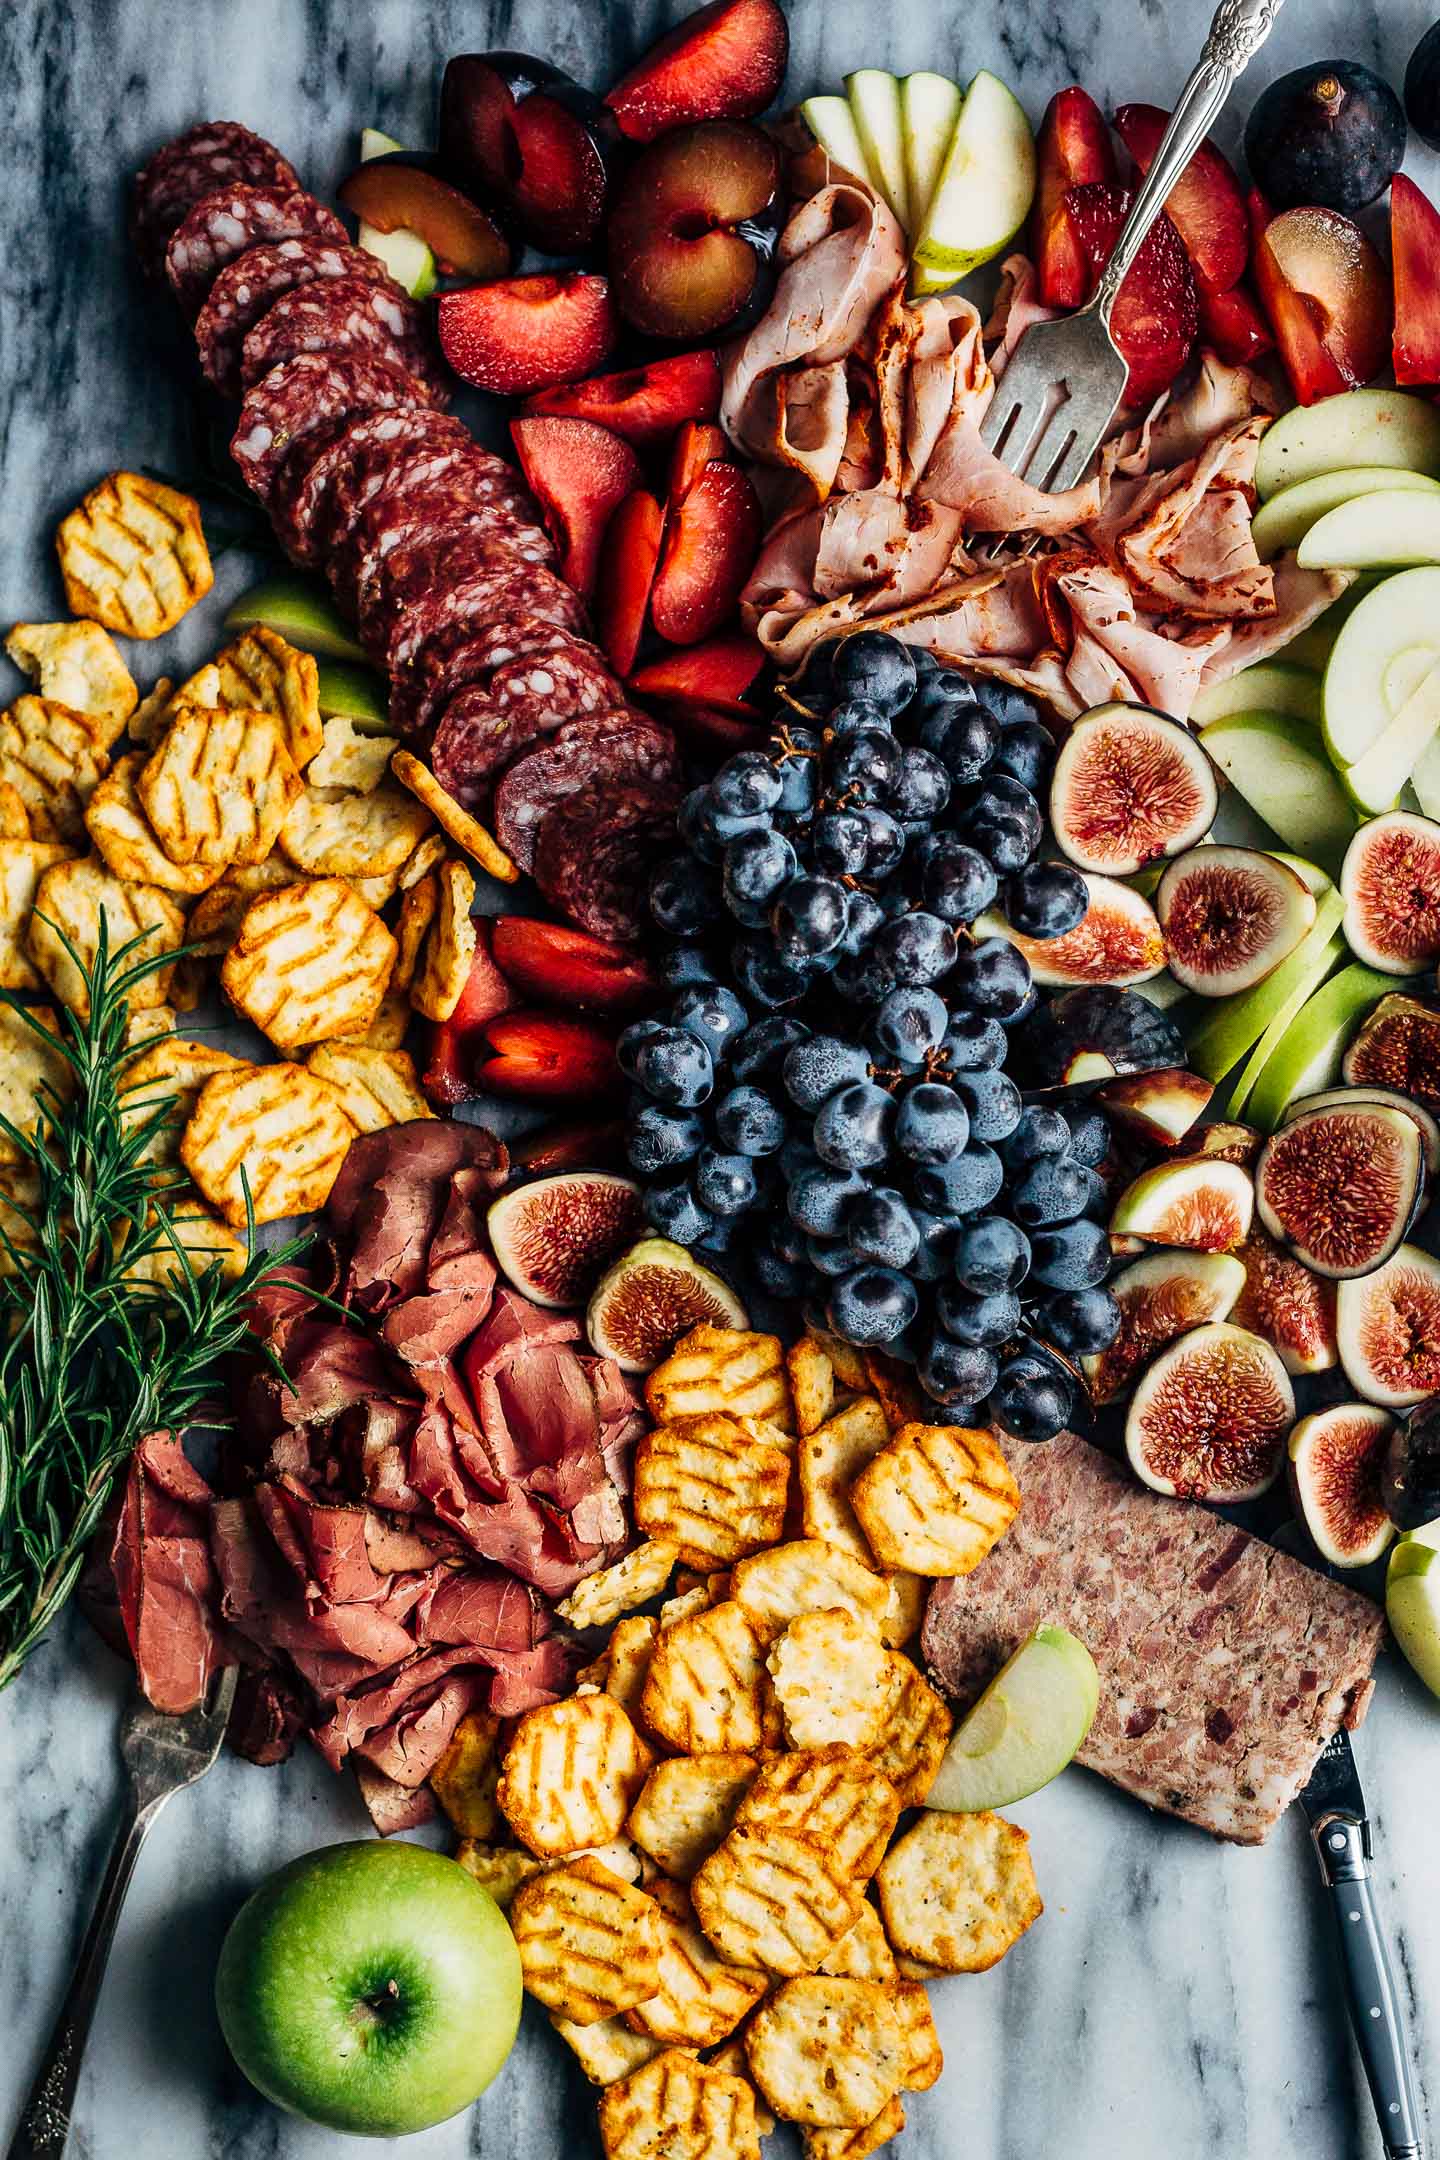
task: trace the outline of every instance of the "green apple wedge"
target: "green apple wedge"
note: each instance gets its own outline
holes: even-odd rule
[[[1297,563],[1304,569],[1394,569],[1440,563],[1440,488],[1428,493],[1386,489],[1363,494],[1330,510],[1310,527],[1297,548]]]
[[[1354,962],[1322,985],[1295,1019],[1266,1063],[1249,1096],[1246,1111],[1247,1121],[1265,1131],[1275,1131],[1291,1101],[1333,1085],[1339,1077],[1342,1055],[1357,1026],[1394,985],[1394,978]]]
[[[1265,711],[1300,720],[1319,727],[1322,715],[1321,678],[1316,672],[1283,658],[1257,663],[1201,693],[1190,709],[1189,724],[1201,728],[1235,713]]]
[[[1326,749],[1339,766],[1354,765],[1382,735],[1421,682],[1440,659],[1440,567],[1420,567],[1397,572],[1376,584],[1347,614],[1334,641],[1324,672],[1322,730]]]
[[[1380,573],[1359,573],[1351,582],[1306,629],[1301,631],[1286,644],[1278,656],[1286,661],[1322,673],[1341,629],[1355,608],[1381,581]]]
[[[1259,447],[1254,479],[1262,503],[1286,487],[1343,469],[1376,466],[1440,475],[1440,413],[1427,399],[1395,389],[1359,389],[1291,408],[1268,428]]]
[[[1186,1034],[1189,1069],[1216,1083],[1250,1052],[1278,1014],[1300,993],[1296,1010],[1312,995],[1343,953],[1331,949],[1343,917],[1344,898],[1333,888],[1317,898],[1316,918],[1300,943],[1273,972],[1249,989],[1226,999],[1196,1001],[1201,1009]]]
[[[1328,941],[1323,954],[1324,968],[1298,981],[1261,1036],[1228,1091],[1223,1111],[1215,1114],[1238,1120],[1245,1115],[1245,1106],[1265,1067],[1295,1020],[1322,981],[1344,962],[1348,951],[1342,931],[1337,929]]]
[[[258,625],[267,626],[296,646],[319,657],[364,665],[367,656],[338,614],[324,588],[316,580],[284,573],[249,589],[232,604],[225,617],[225,628],[239,630]]]
[[[903,79],[900,86],[902,131],[904,139],[907,189],[912,231],[918,231],[923,224],[963,102],[962,91],[953,80],[932,71],[916,71]]]
[[[1354,831],[1355,815],[1320,745],[1305,725],[1278,713],[1235,713],[1203,729],[1199,741],[1236,791],[1289,849],[1316,862],[1333,874]]]
[[[1379,814],[1398,805],[1401,792],[1440,733],[1440,662],[1425,674],[1380,735],[1355,763],[1341,768],[1340,780],[1351,800],[1367,815]]]
[[[1440,1553],[1436,1541],[1440,1526],[1433,1525],[1427,1530],[1404,1537],[1393,1547],[1387,1570],[1386,1593],[1386,1615],[1398,1647],[1426,1687],[1440,1697]]]
[[[1040,1789],[1068,1765],[1086,1739],[1098,1705],[1099,1681],[1094,1661],[1085,1645],[1062,1627],[1041,1625],[1012,1655],[954,1732],[925,1801],[926,1808],[947,1812],[976,1812],[1003,1807]]]
[[[417,233],[402,227],[387,233],[361,220],[357,234],[357,244],[381,260],[392,277],[415,299],[424,299],[434,291],[437,281],[437,264],[431,248]],[[361,137],[361,161],[365,162],[401,151],[405,147],[396,139],[374,128],[364,128]]]
[[[1019,230],[1028,215],[1036,185],[1036,149],[1027,117],[1013,93],[994,74],[981,70],[969,86],[914,246],[916,270],[926,283],[954,283],[999,253]]]
[[[377,735],[388,733],[390,725],[388,696],[384,680],[371,669],[342,662],[322,661],[317,668],[318,707],[322,717],[348,717],[361,732]]]
[[[855,114],[848,100],[840,95],[831,94],[812,97],[802,102],[800,112],[817,143],[835,163],[873,188],[877,194],[881,192],[878,176],[871,170],[857,127]]]
[[[907,235],[912,229],[904,146],[900,81],[891,73],[878,69],[860,69],[845,77],[846,94],[869,168],[878,183],[880,191]]]
[[[1299,547],[1314,525],[1329,512],[1353,499],[1378,491],[1411,491],[1432,495],[1440,494],[1440,481],[1425,474],[1376,465],[1327,472],[1286,486],[1259,507],[1252,521],[1251,538],[1262,560],[1270,560],[1287,550]]]

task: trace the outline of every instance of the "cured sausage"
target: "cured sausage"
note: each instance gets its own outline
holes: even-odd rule
[[[328,570],[338,598],[360,613],[377,592],[392,558],[428,540],[439,544],[446,536],[469,532],[509,544],[513,553],[527,561],[552,564],[554,547],[535,514],[534,521],[523,519],[509,500],[486,491],[485,453],[473,449],[413,455],[408,463],[402,461],[368,497],[343,535],[337,534]]]
[[[528,544],[501,512],[499,523],[482,511],[475,520],[458,511],[422,522],[412,539],[394,547],[378,562],[359,593],[357,624],[360,641],[374,656],[388,655],[392,640],[401,633],[411,609],[464,584],[467,579],[496,575],[511,577],[545,569],[553,554],[547,538]]]
[[[528,872],[536,867],[539,834],[550,813],[593,786],[619,790],[638,781],[653,790],[673,788],[679,777],[675,745],[669,729],[625,707],[563,723],[553,737],[511,765],[494,794],[494,826],[501,844],[520,867]]]
[[[392,725],[401,733],[413,735],[426,733],[462,689],[487,682],[492,672],[510,661],[556,649],[567,641],[571,633],[550,623],[524,616],[478,626],[461,621],[423,645],[411,664],[393,677],[390,708]]]
[[[383,288],[393,284],[380,259],[366,250],[309,238],[294,238],[253,246],[218,272],[196,321],[194,331],[202,373],[221,395],[240,397],[245,386],[241,378],[241,351],[247,334],[283,296],[316,281],[360,278]]]
[[[252,246],[305,236],[341,245],[349,239],[339,217],[302,189],[238,185],[217,189],[196,201],[170,236],[165,253],[166,277],[187,320],[194,323],[218,273]]]
[[[536,616],[583,634],[585,623],[583,602],[552,570],[512,560],[501,569],[481,566],[448,588],[433,589],[423,601],[411,605],[396,627],[383,658],[393,674],[404,670],[429,639],[456,623],[482,624],[511,620],[522,614]]]
[[[646,920],[645,896],[649,873],[658,852],[673,842],[675,814],[679,798],[677,787],[638,780],[616,787],[608,781],[596,782],[552,809],[542,823],[535,850],[534,874],[542,894],[555,908],[591,934],[625,944],[638,941]]]
[[[364,355],[302,354],[277,366],[247,392],[230,448],[245,483],[266,504],[282,469],[300,441],[320,429],[332,427],[361,412],[409,407],[426,403],[425,391],[413,376],[393,363]]]
[[[428,387],[432,402],[441,407],[449,403],[451,381],[424,313],[395,281],[382,282],[362,273],[299,286],[278,297],[244,337],[240,366],[241,381],[247,387],[282,361],[302,352],[367,352],[404,366]]]
[[[401,409],[380,409],[361,413],[322,435],[305,439],[293,459],[287,460],[268,507],[279,539],[293,561],[307,566],[321,562],[350,525],[356,500],[377,474],[385,477],[412,456],[428,453],[432,448],[470,444],[471,438],[459,420],[423,404]]]
[[[276,147],[237,122],[211,121],[200,123],[158,150],[136,176],[133,187],[129,222],[130,240],[145,275],[157,280],[163,277],[167,242],[194,204],[217,189],[234,185],[252,185],[291,191],[300,189],[299,174]]]

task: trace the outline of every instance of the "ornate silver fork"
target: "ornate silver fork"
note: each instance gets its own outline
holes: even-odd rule
[[[1271,30],[1282,0],[1220,0],[1199,63],[1186,84],[1091,302],[1076,314],[1026,330],[1003,373],[981,427],[982,438],[1013,472],[1048,490],[1062,491],[1081,482],[1123,398],[1128,369],[1114,342],[1109,320],[1120,288],[1172,188],[1221,111],[1236,80]]]
[[[7,2160],[58,2160],[66,2144],[87,2041],[116,1928],[141,1846],[165,1802],[176,1792],[198,1781],[212,1767],[224,1736],[237,1681],[237,1668],[229,1667],[212,1684],[207,1701],[191,1712],[171,1716],[138,1701],[129,1709],[121,1726],[120,1749],[127,1773],[127,1806],[65,2000],[8,2151]]]

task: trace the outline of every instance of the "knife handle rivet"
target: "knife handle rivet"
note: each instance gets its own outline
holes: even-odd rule
[[[1351,1923],[1358,1923],[1361,1918],[1361,1914],[1359,1910],[1351,1910],[1347,1916]]]
[[[1346,1839],[1344,1833],[1338,1831],[1331,1834],[1328,1841],[1332,1850],[1341,1851],[1345,1849]]]

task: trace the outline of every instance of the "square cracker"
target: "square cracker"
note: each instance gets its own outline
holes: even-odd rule
[[[299,1065],[282,1063],[217,1074],[204,1084],[181,1138],[181,1160],[196,1186],[234,1230],[245,1229],[247,1184],[257,1224],[322,1208],[357,1131],[332,1091]]]
[[[58,526],[55,543],[70,612],[127,636],[150,639],[170,630],[213,585],[213,575],[197,503],[191,497],[140,474],[121,470],[108,474]]]
[[[342,879],[334,878],[299,882],[255,899],[247,908],[221,970],[221,984],[231,1003],[283,1051],[360,1032],[370,1025],[388,986],[396,952],[395,940],[378,917]]]
[[[172,862],[217,865],[261,862],[269,853],[302,786],[277,717],[269,712],[182,704],[137,776],[136,788],[152,828]]]

